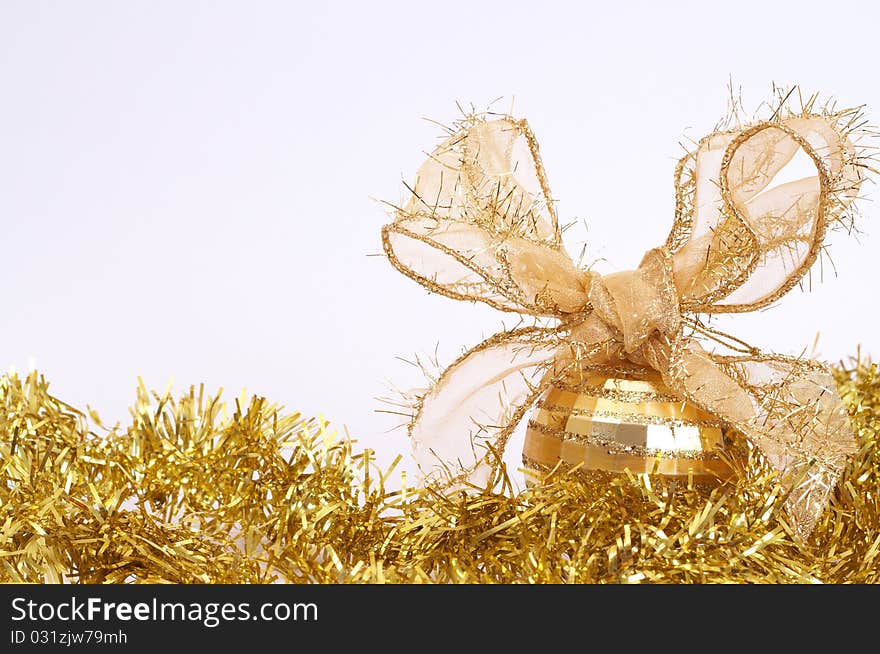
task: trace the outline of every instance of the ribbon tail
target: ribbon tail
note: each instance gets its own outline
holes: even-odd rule
[[[563,328],[532,327],[505,332],[492,337],[468,351],[446,369],[431,389],[422,397],[416,414],[410,426],[410,434],[415,461],[426,480],[435,483],[465,483],[484,485],[498,464],[505,444],[525,413],[555,378],[555,356],[562,343]]]
[[[813,530],[820,516],[830,502],[832,493],[849,459],[858,450],[855,436],[832,375],[825,366],[815,362],[774,355],[751,357],[717,357],[718,363],[742,379],[754,406],[754,417],[739,427],[779,471],[790,491],[786,503],[786,510],[797,534],[806,539]]]
[[[857,449],[854,433],[832,376],[826,367],[816,362],[777,355],[724,356],[707,353],[692,343],[671,355],[669,349],[657,348],[652,365],[660,365],[662,356],[669,357],[663,371],[668,385],[688,400],[724,419],[748,438],[777,470],[789,493],[786,503],[786,511],[795,532],[806,540],[830,500],[831,494],[849,458]]]

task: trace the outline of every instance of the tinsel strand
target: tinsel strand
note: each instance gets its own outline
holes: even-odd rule
[[[179,398],[149,393],[141,386],[129,426],[104,430],[94,416],[56,399],[39,373],[0,377],[0,582],[168,583],[382,583],[487,583],[776,582],[875,583],[879,578],[880,531],[878,430],[880,426],[880,373],[876,364],[860,361],[835,373],[860,444],[808,544],[798,544],[782,509],[785,499],[774,473],[756,450],[747,451],[736,480],[712,490],[672,484],[651,476],[590,476],[559,470],[521,491],[513,488],[518,473],[500,471],[483,489],[449,494],[434,488],[391,488],[391,471],[377,471],[369,453],[336,436],[326,423],[287,412],[259,397],[228,405],[196,388]]]

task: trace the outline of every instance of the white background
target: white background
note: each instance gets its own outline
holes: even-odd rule
[[[395,201],[440,132],[422,116],[448,122],[459,116],[455,101],[482,107],[503,95],[496,107],[528,118],[539,140],[561,218],[586,222],[567,235],[573,253],[587,240],[587,261],[603,257],[606,269],[633,268],[645,250],[662,242],[672,221],[672,170],[683,139],[704,136],[726,112],[728,79],[741,86],[747,109],[767,98],[773,81],[836,96],[842,105],[867,104],[870,118],[880,122],[880,86],[875,75],[877,3],[825,2],[646,3],[500,2],[14,2],[3,0],[0,4],[0,209],[2,260],[0,319],[0,366],[36,367],[51,379],[55,393],[76,406],[91,405],[108,421],[125,420],[139,374],[154,389],[202,382],[235,396],[243,388],[308,414],[322,414],[388,460],[408,447],[403,431],[385,433],[397,420],[376,410],[390,383],[405,388],[420,382],[419,373],[396,358],[438,350],[445,362],[499,328],[502,316],[489,308],[430,295],[377,256],[385,210],[370,197]],[[722,324],[753,343],[783,353],[798,353],[820,334],[818,354],[831,361],[878,349],[875,267],[880,249],[874,188],[867,188],[861,239],[835,234],[830,244],[838,275],[828,274],[811,293],[793,292],[772,310],[734,317]],[[513,442],[508,459],[516,462],[522,441]]]

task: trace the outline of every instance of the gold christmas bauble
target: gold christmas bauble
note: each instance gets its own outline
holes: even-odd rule
[[[686,481],[691,477],[695,483],[717,484],[729,478],[734,472],[718,452],[725,446],[725,431],[717,418],[687,402],[675,398],[654,370],[639,368],[621,368],[599,372],[583,373],[578,378],[558,382],[542,396],[528,423],[523,454],[523,464],[538,476],[562,462],[565,467],[579,465],[582,472],[622,473],[627,470],[635,474],[645,473],[663,476],[668,479]]]

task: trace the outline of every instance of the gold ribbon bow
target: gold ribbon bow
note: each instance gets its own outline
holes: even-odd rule
[[[471,115],[458,122],[419,170],[409,199],[382,232],[384,249],[394,267],[432,291],[461,300],[481,300],[501,310],[559,321],[553,326],[533,326],[499,333],[459,357],[417,402],[410,428],[416,461],[425,475],[454,482],[484,482],[506,441],[528,408],[561,376],[587,373],[597,366],[628,363],[655,368],[676,396],[716,415],[750,439],[782,475],[791,490],[786,507],[797,533],[809,535],[856,443],[828,368],[815,361],[763,353],[706,325],[699,315],[757,310],[777,300],[799,282],[819,254],[826,228],[844,217],[862,182],[862,164],[853,144],[857,110],[791,111],[780,106],[769,121],[710,134],[678,162],[675,177],[677,199],[674,226],[665,244],[648,252],[637,269],[603,276],[578,268],[566,252],[535,138],[524,120]],[[798,156],[810,166],[809,177],[780,182]],[[697,339],[704,336],[733,351],[725,355],[704,350]]]

